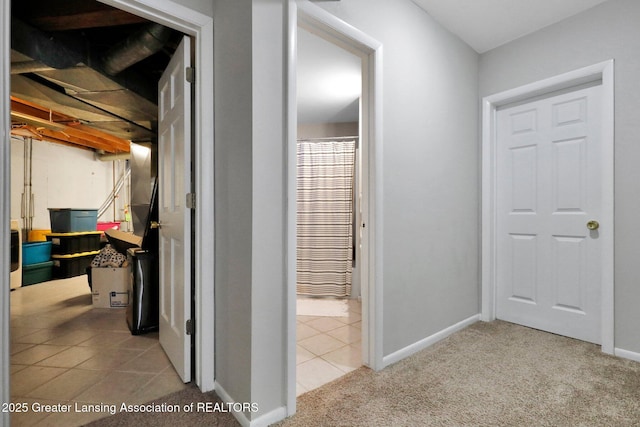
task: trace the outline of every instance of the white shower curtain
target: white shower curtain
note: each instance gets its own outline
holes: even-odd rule
[[[343,297],[351,295],[351,288],[353,245],[353,234],[352,230],[355,152],[355,139],[349,140],[310,140],[298,141],[297,150],[297,183],[297,291],[298,295]]]

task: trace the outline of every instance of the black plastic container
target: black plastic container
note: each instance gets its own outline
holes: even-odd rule
[[[100,241],[102,232],[96,231],[91,232],[65,233],[52,233],[46,235],[47,241],[51,242],[51,253],[54,255],[62,255],[96,251],[100,249]]]
[[[85,274],[87,267],[89,267],[92,260],[100,251],[94,251],[92,252],[88,252],[70,255],[53,255],[51,256],[53,263],[53,277],[58,279],[63,278],[69,278]]]
[[[10,271],[13,272],[17,270],[20,266],[22,262],[20,255],[20,250],[22,243],[20,240],[20,235],[18,230],[11,230],[10,254],[11,264]]]
[[[132,248],[127,251],[128,260],[131,270],[129,285],[129,304],[126,310],[126,318],[129,329],[133,335],[138,335],[158,330],[159,324],[159,281],[158,283],[159,269],[158,258],[157,253],[137,248]]]

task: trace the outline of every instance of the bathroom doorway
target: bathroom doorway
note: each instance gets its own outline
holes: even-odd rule
[[[359,145],[360,123],[360,102],[362,90],[362,66],[360,57],[303,28],[298,28],[297,47],[297,138],[296,142],[297,194],[296,345],[296,395],[316,388],[360,367],[362,363],[361,303],[359,266],[360,228],[360,180],[358,173],[362,170]]]
[[[381,231],[376,220],[382,216],[381,207],[377,202],[381,200],[381,181],[381,127],[382,123],[381,106],[382,46],[378,42],[315,5],[307,2],[295,3],[289,30],[292,37],[289,68],[289,115],[290,119],[289,134],[290,145],[289,150],[289,200],[296,200],[297,183],[296,179],[297,151],[293,141],[298,140],[298,107],[296,74],[299,66],[295,49],[298,32],[306,31],[354,55],[360,62],[360,88],[358,134],[349,136],[357,136],[358,157],[360,161],[355,175],[361,179],[354,187],[359,195],[357,199],[360,204],[354,211],[358,213],[353,234],[361,238],[354,247],[359,251],[355,255],[356,265],[353,284],[360,284],[360,312],[348,316],[359,316],[360,333],[355,335],[360,338],[361,354],[355,366],[365,365],[377,370],[382,366],[381,331],[381,292],[382,276],[379,270],[381,266]],[[296,250],[289,253],[289,331],[298,324],[296,318]],[[296,347],[295,336],[291,333],[289,337],[289,384],[288,403],[291,413],[295,412],[296,382]],[[297,207],[293,203],[289,208],[289,247],[297,247],[296,234]]]

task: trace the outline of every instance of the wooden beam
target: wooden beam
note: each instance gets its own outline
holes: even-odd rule
[[[78,120],[69,116],[54,111],[34,103],[12,96],[10,97],[11,103],[11,110],[15,115],[28,117],[46,122],[59,123],[69,123],[78,122]]]
[[[149,22],[143,18],[116,9],[116,10],[85,12],[71,14],[64,16],[47,16],[29,20],[33,25],[44,31],[58,31],[73,30],[91,28],[101,28],[115,26]]]
[[[66,131],[59,131],[43,128],[38,128],[37,131],[42,136],[44,140],[55,142],[65,142],[76,146],[87,147],[96,150],[101,150],[112,154],[123,152],[123,150],[115,149],[111,144],[103,142],[88,135],[76,134],[71,134]]]
[[[33,0],[29,3],[28,10],[17,1],[14,7],[16,15],[27,22],[43,31],[61,31],[101,27],[107,27],[148,22],[148,20],[96,1],[76,0]]]
[[[130,141],[123,140],[106,133],[81,124],[71,124],[63,131],[75,137],[101,144],[106,144],[110,147],[109,152],[115,153],[130,152]]]
[[[32,126],[28,125],[20,125],[18,126],[12,126],[11,131],[11,135],[37,139],[42,141],[42,136],[38,133],[36,128]]]
[[[122,139],[80,123],[77,119],[54,111],[24,100],[11,96],[11,116],[13,121],[20,123],[26,123],[40,135],[47,139],[57,142],[63,141],[78,146],[82,146],[111,153],[126,153],[130,151],[130,141]]]

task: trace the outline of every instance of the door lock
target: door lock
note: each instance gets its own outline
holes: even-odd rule
[[[592,231],[596,230],[598,229],[600,225],[599,225],[598,221],[592,220],[587,223],[587,228]]]

